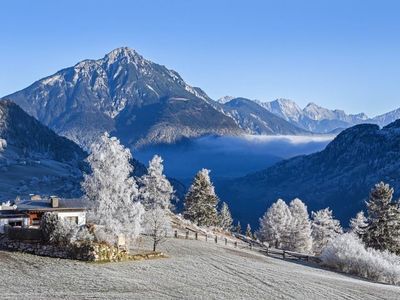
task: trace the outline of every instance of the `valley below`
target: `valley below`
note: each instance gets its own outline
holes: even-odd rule
[[[305,155],[323,150],[325,147],[334,137],[333,135],[297,136],[274,136],[246,135],[241,137],[227,136],[209,136],[192,139],[187,139],[175,144],[169,144],[149,146],[138,150],[133,150],[133,156],[140,161],[145,164],[156,154],[160,155],[164,159],[165,167],[165,171],[168,176],[176,178],[188,185],[196,172],[202,168],[210,169],[212,178],[216,180],[244,176],[250,173],[264,169],[284,159],[299,155]]]

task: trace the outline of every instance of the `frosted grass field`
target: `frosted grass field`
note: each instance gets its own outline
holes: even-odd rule
[[[226,246],[210,242],[176,239],[170,239],[161,245],[161,250],[168,254],[169,258],[144,261],[98,264],[48,258],[19,253],[0,252],[0,279],[1,299],[171,299],[175,298],[184,299],[364,299],[400,299],[400,287],[373,283],[342,274],[302,264],[264,256],[253,251],[235,249],[230,245]]]

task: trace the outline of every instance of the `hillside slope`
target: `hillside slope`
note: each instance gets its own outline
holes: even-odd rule
[[[22,196],[32,193],[42,193],[57,194],[61,196],[74,196],[79,194],[79,184],[84,166],[83,161],[87,154],[77,145],[73,142],[63,137],[59,136],[51,130],[44,126],[34,118],[25,113],[21,108],[11,101],[0,101],[0,139],[1,143],[0,156],[0,199],[5,199],[19,195]]]
[[[373,185],[382,180],[392,185],[398,196],[400,191],[400,119],[381,129],[376,125],[365,124],[352,127],[339,134],[323,151],[310,155],[296,157],[279,163],[263,171],[248,175],[238,179],[220,184],[219,189],[225,200],[229,198],[233,214],[244,221],[257,225],[258,219],[270,204],[280,198],[288,200],[298,197],[305,201],[311,210],[319,209],[328,206],[333,209],[335,215],[343,221],[345,227],[350,217],[354,216],[356,212],[364,208],[364,201]]]
[[[19,253],[0,252],[0,266],[3,271],[0,275],[0,286],[3,298],[10,299],[28,298],[33,299],[94,299],[270,299],[351,299],[374,300],[378,299],[397,300],[400,293],[399,287],[373,283],[315,267],[269,257],[248,250],[236,249],[232,246],[217,245],[212,241],[207,242],[181,239],[169,239],[159,247],[169,258],[141,261],[132,261],[116,263],[98,264],[48,258]],[[146,243],[142,249],[147,250],[150,245]]]

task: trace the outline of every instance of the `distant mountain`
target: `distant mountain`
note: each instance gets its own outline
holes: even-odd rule
[[[226,135],[236,135],[244,133],[231,118],[214,109],[209,103],[210,99],[201,89],[190,86],[174,71],[145,59],[134,50],[125,47],[113,50],[102,59],[94,60],[84,60],[73,67],[67,68],[34,83],[25,89],[5,97],[15,102],[31,115],[60,134],[86,147],[102,132],[108,131],[119,137],[127,146],[136,147],[153,143],[172,143],[184,137],[195,137],[208,134]]]
[[[400,119],[400,108],[390,112],[377,116],[372,119],[374,123],[379,125],[380,126],[384,126],[397,120]]]
[[[229,96],[226,96],[222,97],[215,101],[222,104],[224,104],[236,98],[237,98],[239,97]]]
[[[396,194],[400,196],[400,119],[381,129],[377,125],[363,124],[352,127],[342,132],[321,152],[305,156],[300,156],[280,162],[265,170],[231,181],[220,183],[218,189],[223,199],[229,199],[234,214],[238,216],[244,222],[249,222],[256,226],[258,219],[270,204],[280,198],[288,200],[298,197],[305,201],[309,208],[314,210],[329,206],[342,221],[345,227],[349,219],[358,211],[365,208],[364,201],[373,185],[382,180],[390,184],[395,188]]]
[[[272,113],[257,103],[249,99],[243,98],[234,98],[229,100],[225,98],[221,107],[223,112],[235,120],[239,127],[249,134],[264,135],[307,135],[311,133],[296,126],[282,118]]]
[[[302,110],[294,101],[286,99],[278,99],[270,102],[257,102],[261,105],[273,113],[299,127],[315,133],[328,133],[353,126],[357,124],[365,123],[369,120],[368,116],[362,113],[354,115],[347,115],[343,110],[330,110],[317,105],[314,103],[310,103]]]
[[[84,165],[83,160],[87,154],[77,145],[73,142],[63,137],[58,136],[56,133],[46,127],[34,118],[25,113],[22,109],[13,102],[5,100],[0,102],[0,199],[33,193],[45,192],[51,194],[56,194],[66,196],[73,196],[79,194],[79,185]]]

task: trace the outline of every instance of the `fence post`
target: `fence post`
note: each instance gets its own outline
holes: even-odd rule
[[[215,243],[219,242],[217,240],[217,236],[215,236]]]
[[[199,233],[195,232],[195,239],[198,240],[198,234]]]
[[[174,237],[177,238],[178,238],[178,232],[179,231],[175,230]]]
[[[268,257],[269,253],[269,247],[267,247],[266,250],[266,254]]]
[[[237,241],[234,242],[234,247],[237,248]]]
[[[283,259],[287,258],[286,257],[286,251],[284,249],[282,255],[283,255]]]
[[[225,240],[225,245],[227,245],[227,238],[223,239]]]

